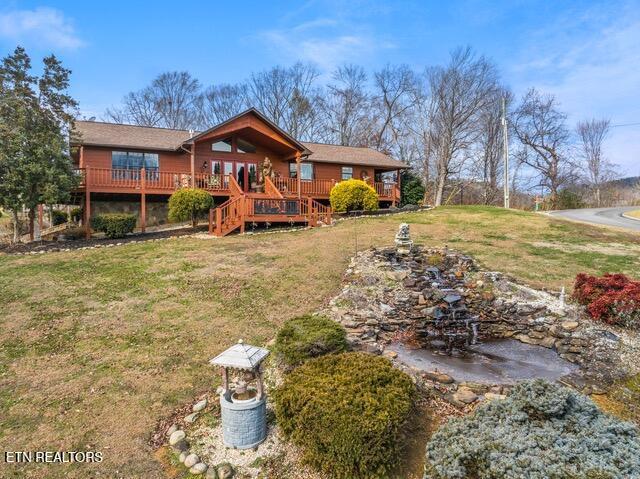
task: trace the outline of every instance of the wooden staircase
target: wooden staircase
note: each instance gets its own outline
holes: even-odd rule
[[[322,224],[331,224],[331,208],[321,204],[310,197],[300,198],[285,198],[280,191],[269,178],[265,179],[265,193],[244,193],[235,179],[230,176],[228,185],[232,195],[224,204],[210,210],[209,217],[209,233],[219,237],[224,236],[238,229],[243,233],[247,222],[257,222],[306,223],[312,227]]]

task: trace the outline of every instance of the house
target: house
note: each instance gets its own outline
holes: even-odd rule
[[[395,205],[400,199],[400,171],[407,167],[403,163],[373,149],[300,142],[284,131],[255,109],[250,109],[203,132],[86,121],[76,121],[72,143],[73,157],[82,179],[77,195],[84,204],[85,225],[90,216],[99,212],[129,211],[139,214],[139,225],[143,231],[148,224],[158,224],[166,220],[168,198],[178,188],[188,186],[206,189],[213,197],[217,206],[210,216],[210,231],[221,236],[239,228],[243,231],[246,223],[277,222],[305,222],[312,225],[327,218],[331,213],[328,203],[330,190],[337,182],[351,178],[364,179],[374,187],[382,205]]]

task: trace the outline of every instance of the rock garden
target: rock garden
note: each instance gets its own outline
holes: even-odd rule
[[[209,478],[363,478],[390,477],[447,479],[466,478],[617,478],[640,477],[640,436],[636,425],[619,420],[601,411],[591,399],[605,394],[616,381],[640,373],[640,336],[637,329],[636,283],[625,277],[598,279],[579,277],[571,299],[562,291],[533,290],[500,273],[482,270],[468,255],[447,249],[427,249],[411,243],[407,225],[402,225],[393,247],[363,251],[354,256],[344,277],[343,289],[319,312],[287,321],[267,349],[239,343],[211,361],[222,374],[222,386],[213,394],[200,398],[160,423],[153,441],[177,472],[174,477],[202,476]],[[425,418],[433,425],[427,438],[415,441],[415,424]],[[408,459],[419,448],[420,464]]]

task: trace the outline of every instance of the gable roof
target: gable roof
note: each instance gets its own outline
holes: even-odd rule
[[[256,109],[252,107],[230,118],[223,122],[197,134],[186,143],[191,143],[217,130],[235,121],[240,118],[253,114],[258,118],[265,123],[272,129],[281,135],[290,142],[302,152],[305,151],[305,147],[288,133],[282,129],[277,125]]]
[[[383,153],[368,147],[360,147],[344,146],[316,143],[304,142],[304,145],[312,152],[309,157],[310,161],[320,162],[350,164],[374,167],[401,168],[407,168],[407,165]]]

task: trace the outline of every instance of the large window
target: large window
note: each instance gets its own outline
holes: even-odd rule
[[[353,168],[351,167],[342,167],[341,170],[341,179],[344,180],[348,180],[353,178]]]
[[[139,179],[139,171],[144,167],[146,171],[147,179],[152,179],[158,177],[159,163],[159,155],[156,153],[136,152],[112,151],[112,169],[117,171],[113,171],[113,176],[123,179]]]
[[[212,143],[212,148],[211,146],[212,151],[221,152],[231,152],[232,150],[232,138],[230,137]]]
[[[303,180],[313,180],[313,167],[312,163],[307,162],[303,162],[300,164],[301,178]],[[289,171],[289,175],[292,179],[297,177],[297,166],[295,162],[292,162],[288,165],[290,166]]]

